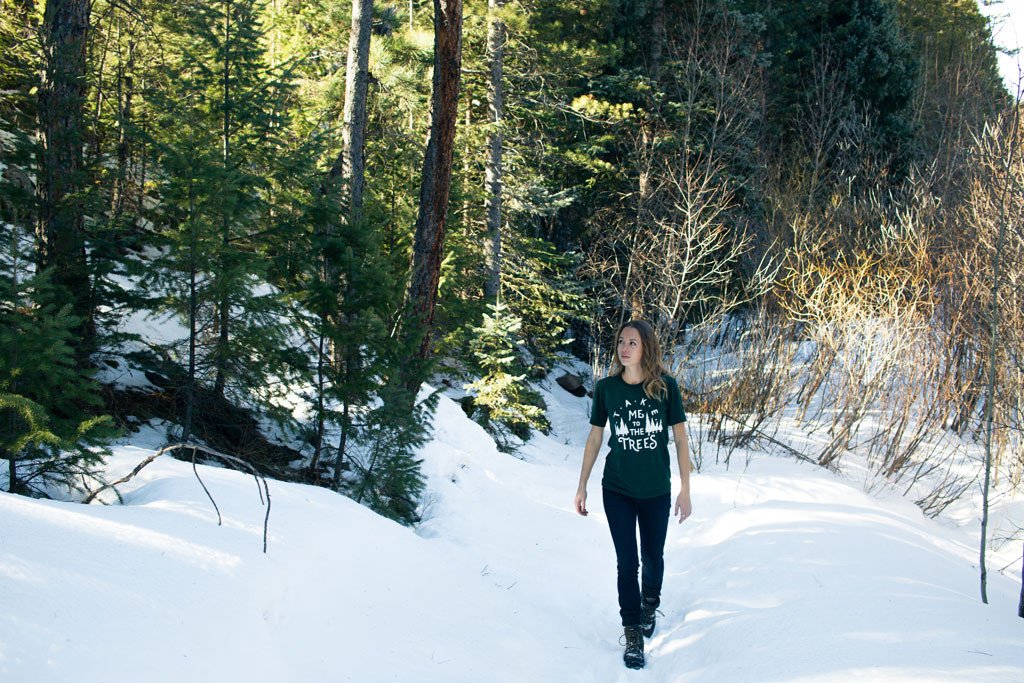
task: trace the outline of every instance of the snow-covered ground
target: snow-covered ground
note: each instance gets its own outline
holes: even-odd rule
[[[0,681],[15,683],[63,682],[332,681],[673,681],[725,683],[784,681],[1024,681],[1024,620],[1016,617],[1019,541],[990,563],[989,606],[978,600],[977,528],[965,504],[936,522],[900,496],[867,494],[857,475],[837,476],[791,459],[734,453],[731,469],[711,466],[692,477],[694,517],[669,529],[666,582],[658,631],[648,643],[648,668],[637,673],[622,668],[613,550],[601,508],[599,468],[591,479],[588,518],[572,511],[590,400],[574,398],[553,384],[545,394],[554,432],[534,437],[518,459],[498,452],[489,436],[446,397],[439,402],[433,441],[421,450],[429,483],[424,524],[406,529],[324,489],[272,481],[268,554],[261,552],[264,512],[254,478],[232,471],[201,466],[200,474],[223,513],[223,526],[188,464],[162,457],[121,488],[125,505],[82,505],[0,494]],[[147,429],[113,452],[107,477],[124,474],[162,443],[163,433]]]

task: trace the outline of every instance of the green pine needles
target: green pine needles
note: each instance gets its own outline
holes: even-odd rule
[[[269,284],[272,262],[267,251],[290,238],[279,234],[294,228],[289,211],[276,211],[282,191],[276,173],[289,166],[292,154],[282,136],[287,122],[280,114],[290,86],[265,64],[261,28],[254,1],[190,3],[166,9],[160,24],[168,37],[166,60],[159,71],[160,85],[150,101],[157,121],[149,137],[160,171],[153,189],[158,200],[149,216],[158,233],[159,253],[147,271],[143,287],[157,294],[152,302],[159,309],[176,314],[187,327],[187,337],[167,350],[186,367],[184,378],[176,381],[182,407],[182,441],[192,438],[201,399],[215,406],[228,402],[256,406],[276,417],[275,399],[303,361],[288,342],[287,303],[280,289]]]
[[[507,452],[515,451],[516,440],[527,441],[531,429],[546,431],[550,428],[539,395],[525,384],[526,375],[518,349],[521,344],[518,335],[522,327],[522,320],[510,312],[506,304],[500,302],[487,306],[491,314],[484,314],[483,325],[473,329],[476,336],[471,344],[474,356],[485,374],[479,379],[465,387],[475,395],[475,404],[482,408],[477,418],[496,438],[499,448]]]
[[[55,291],[46,273],[35,274],[21,256],[21,248],[27,240],[13,225],[6,224],[7,248],[0,259],[0,458],[8,460],[7,491],[45,496],[52,486],[78,489],[107,452],[100,445],[115,434],[110,417],[96,414],[102,402],[90,367],[79,362],[72,347],[73,333],[79,322],[70,312],[70,305],[55,304]]]

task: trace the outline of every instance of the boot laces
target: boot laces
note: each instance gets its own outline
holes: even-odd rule
[[[624,646],[628,649],[639,646],[642,642],[643,637],[638,627],[634,628],[626,629],[624,633],[619,640],[619,644]]]

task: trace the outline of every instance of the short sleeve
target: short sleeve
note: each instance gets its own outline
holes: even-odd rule
[[[680,392],[677,381],[673,377],[666,376],[665,379],[668,395],[666,398],[667,410],[666,408],[667,416],[666,425],[670,426],[681,423],[686,421],[686,416],[682,404],[681,392]]]
[[[599,381],[595,385],[590,421],[592,425],[603,428],[607,422],[607,409],[605,397],[605,385]]]

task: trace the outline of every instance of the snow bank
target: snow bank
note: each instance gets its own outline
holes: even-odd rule
[[[746,468],[713,468],[693,476],[694,518],[671,526],[666,550],[667,576],[658,631],[648,644],[649,668],[638,673],[622,669],[613,552],[601,507],[598,470],[590,483],[589,518],[571,510],[590,400],[573,398],[553,384],[545,393],[554,432],[531,440],[518,459],[497,452],[492,440],[449,399],[440,399],[433,441],[421,450],[428,482],[426,521],[415,531],[399,526],[328,490],[272,481],[268,554],[262,554],[263,509],[252,477],[207,466],[199,471],[224,515],[222,527],[189,465],[164,456],[123,487],[124,506],[80,505],[0,494],[0,591],[0,680],[16,682],[347,681],[768,681],[1024,681],[1024,621],[1015,616],[1018,585],[1010,576],[990,574],[990,606],[978,601],[975,528],[935,523],[903,499],[883,500],[865,494],[858,483],[784,459],[756,456]],[[108,467],[111,477],[131,469],[153,443],[117,447]]]

